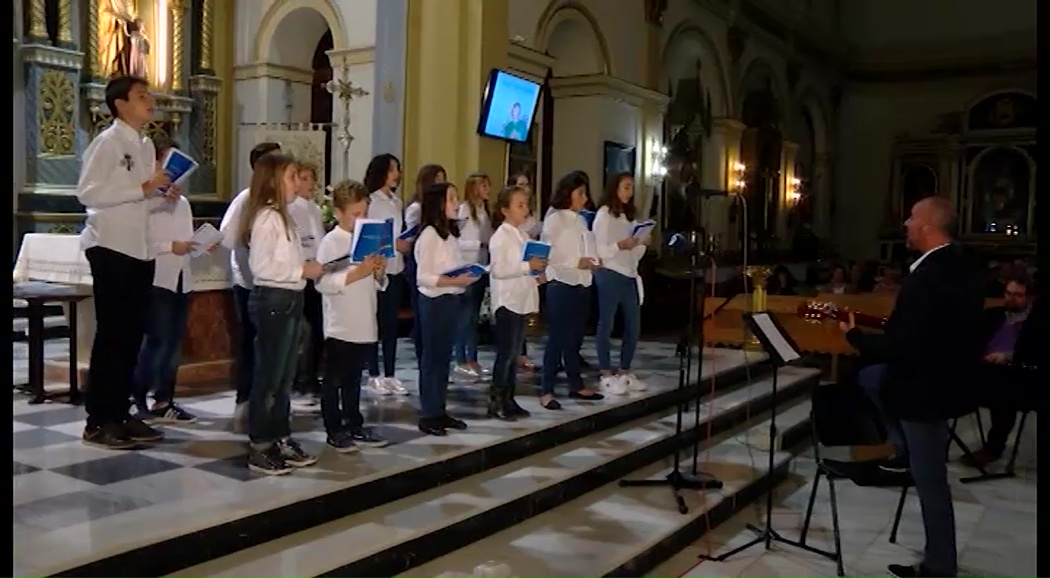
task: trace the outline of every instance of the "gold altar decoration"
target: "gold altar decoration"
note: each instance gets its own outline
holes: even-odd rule
[[[766,311],[767,303],[766,283],[771,273],[771,269],[767,266],[750,266],[745,269],[745,275],[751,279],[751,312]],[[756,336],[748,332],[747,340],[745,344],[745,348],[753,350],[760,349],[761,345]]]
[[[35,40],[44,40],[48,39],[48,34],[46,24],[46,4],[45,0],[30,0],[29,12],[30,16],[30,37]]]
[[[213,31],[213,0],[203,0],[202,3],[200,33],[200,48],[199,68],[204,71],[208,71],[212,70]]]
[[[142,129],[142,134],[143,134],[155,142],[158,138],[163,139],[169,139],[171,131],[169,129],[166,122],[154,120],[146,123]]]
[[[171,83],[171,89],[174,91],[181,91],[184,86],[183,62],[184,58],[184,24],[186,9],[186,4],[184,0],[170,0],[169,5],[172,17],[171,21],[172,33]]]
[[[85,64],[89,69],[91,79],[97,79],[101,78],[100,72],[103,68],[100,66],[99,41],[98,10],[87,9],[87,42]]]
[[[76,86],[67,73],[54,69],[42,72],[38,89],[37,113],[40,124],[40,146],[42,154],[55,155],[72,155],[74,151],[74,129],[76,102]]]
[[[72,0],[59,0],[58,9],[58,16],[59,20],[58,31],[58,38],[59,42],[66,45],[70,45],[73,41],[72,34]]]
[[[203,100],[203,124],[202,147],[202,160],[204,164],[209,164],[214,165],[216,157],[216,136],[217,114],[217,104],[215,95],[208,95]]]

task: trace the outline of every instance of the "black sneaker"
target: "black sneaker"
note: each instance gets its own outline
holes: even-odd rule
[[[951,575],[940,573],[936,573],[927,569],[922,564],[910,565],[902,565],[892,564],[888,566],[888,570],[891,575],[900,578],[955,578],[955,574]]]
[[[289,465],[275,444],[263,450],[249,449],[248,460],[248,468],[253,471],[267,475],[284,475],[292,472],[294,468]]]
[[[906,473],[910,470],[908,458],[903,456],[895,456],[885,460],[879,464],[880,470],[890,473]]]
[[[172,402],[163,407],[155,407],[143,413],[140,409],[139,415],[145,423],[189,424],[197,423],[197,417]]]
[[[374,433],[371,429],[361,428],[348,432],[354,444],[358,446],[363,446],[367,447],[380,448],[388,446],[390,442],[384,438]]]
[[[351,453],[356,452],[358,448],[350,432],[337,432],[328,436],[326,442],[328,445],[340,453]]]
[[[82,438],[83,442],[87,445],[104,449],[120,450],[127,449],[133,449],[140,445],[136,442],[129,438],[125,430],[121,425],[114,423],[108,423],[101,426],[89,426],[85,428]]]
[[[123,426],[126,436],[133,441],[147,443],[158,442],[164,440],[164,433],[148,425],[136,416],[130,416],[124,421]]]
[[[466,430],[468,426],[464,421],[452,417],[446,414],[442,419],[441,425],[446,429],[461,430]]]
[[[315,464],[319,459],[305,452],[297,442],[291,438],[285,438],[277,442],[276,446],[287,464],[294,467],[306,467]]]

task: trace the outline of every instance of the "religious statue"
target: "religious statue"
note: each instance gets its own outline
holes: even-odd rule
[[[147,60],[150,49],[149,42],[144,29],[142,20],[136,16],[135,0],[99,0],[99,56],[100,76],[110,78],[128,75],[148,78]]]

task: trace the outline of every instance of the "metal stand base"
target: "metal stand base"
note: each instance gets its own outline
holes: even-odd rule
[[[650,487],[667,486],[671,489],[677,503],[678,511],[682,514],[687,514],[689,510],[679,491],[684,490],[717,490],[723,488],[723,483],[712,475],[701,472],[696,475],[681,472],[678,468],[670,472],[665,478],[657,479],[623,480],[619,482],[620,487]]]
[[[766,551],[770,549],[773,542],[777,542],[804,550],[827,558],[833,561],[837,561],[837,555],[802,543],[798,541],[787,539],[771,528],[762,528],[750,523],[745,526],[750,530],[758,534],[756,538],[749,542],[731,550],[719,556],[713,556],[700,555],[700,559],[717,562],[722,562],[739,553],[759,544],[764,544]]]

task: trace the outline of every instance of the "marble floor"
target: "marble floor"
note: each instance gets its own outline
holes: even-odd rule
[[[25,395],[15,392],[13,405],[14,473],[13,509],[16,575],[47,575],[132,549],[274,508],[445,459],[670,389],[677,385],[677,364],[673,344],[642,342],[635,361],[640,375],[650,383],[650,391],[600,403],[567,403],[563,412],[544,412],[531,396],[522,396],[522,404],[534,412],[534,418],[513,424],[480,420],[468,430],[443,438],[425,437],[415,429],[415,396],[395,398],[364,396],[366,420],[394,444],[345,456],[324,451],[324,435],[315,417],[298,417],[292,427],[306,448],[321,453],[319,466],[276,479],[250,473],[243,463],[243,438],[225,431],[233,406],[232,392],[181,400],[185,408],[201,417],[196,425],[165,428],[169,439],[153,448],[134,452],[113,452],[86,447],[78,440],[83,427],[83,408],[60,404],[28,405]],[[450,411],[469,420],[481,416],[485,387],[461,383],[450,388]],[[704,374],[726,371],[746,363],[741,351],[705,350]],[[412,363],[401,363],[397,374],[412,391],[418,375]],[[24,349],[15,345],[15,384],[24,379]],[[409,347],[403,343],[398,359],[412,360]],[[48,354],[61,354],[62,347],[48,343]],[[588,341],[583,354],[593,360],[593,345]],[[491,363],[491,352],[482,352],[482,363]],[[537,359],[542,353],[538,343],[530,351]],[[751,363],[760,359],[749,354]]]

